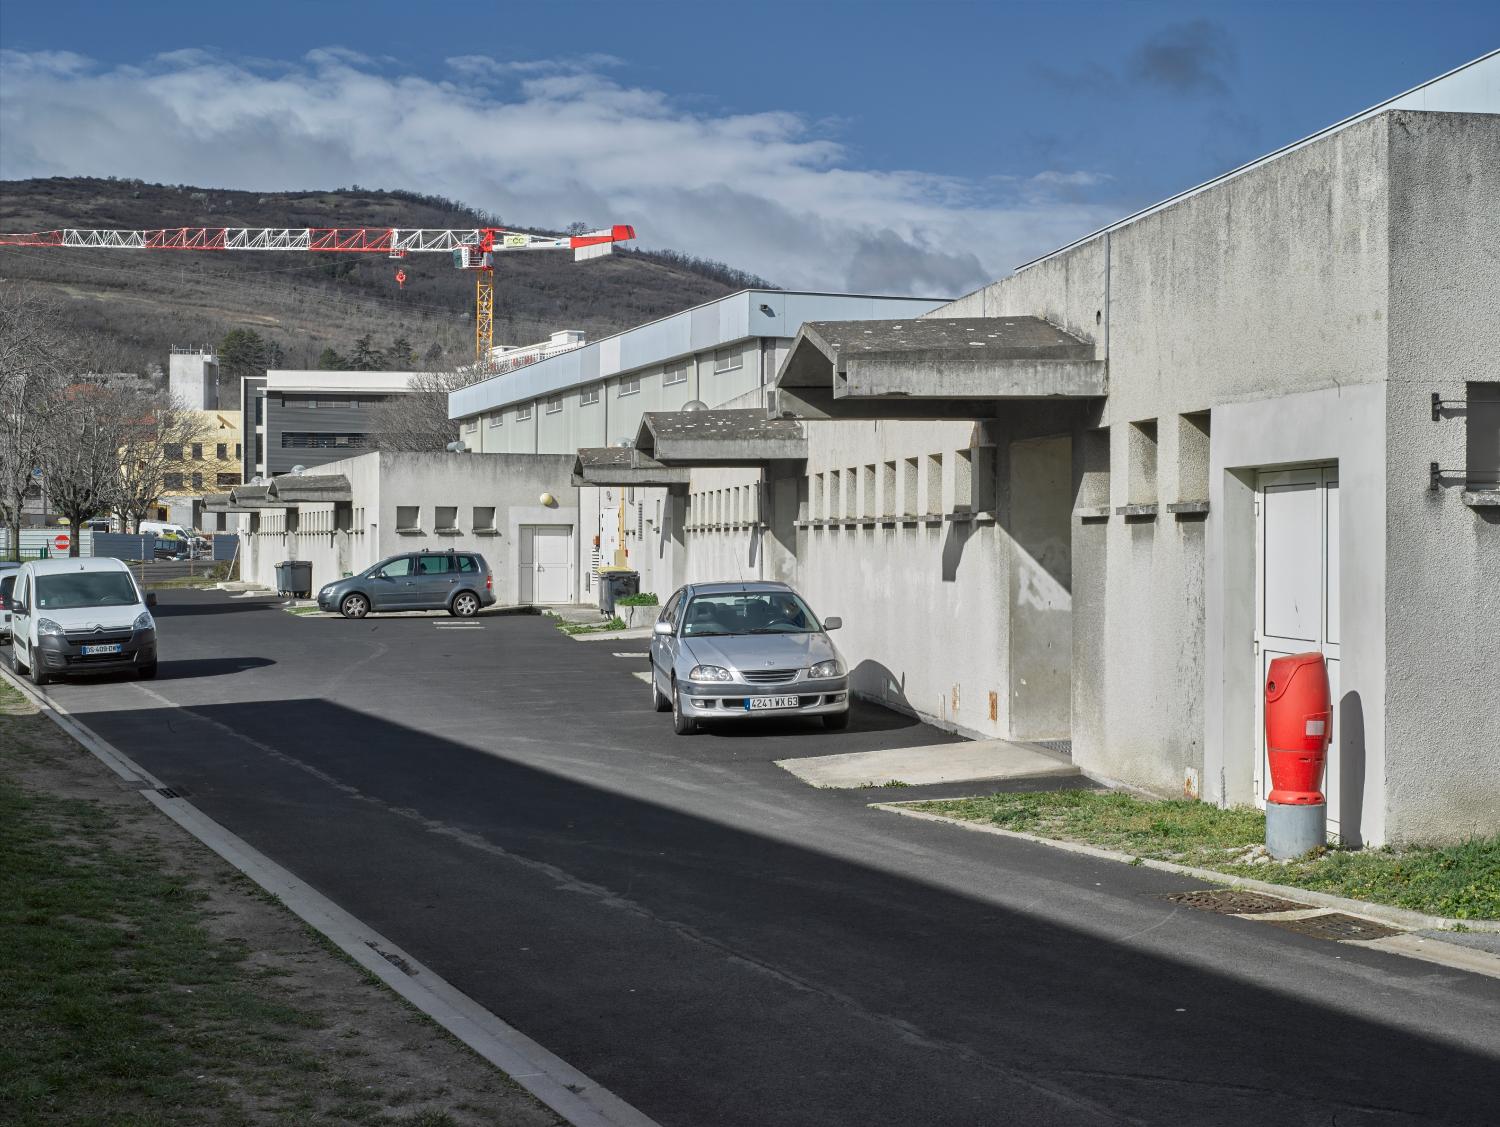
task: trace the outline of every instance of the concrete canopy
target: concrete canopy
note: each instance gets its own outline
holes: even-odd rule
[[[665,465],[688,467],[758,467],[772,462],[805,460],[807,455],[806,437],[801,423],[793,419],[771,419],[762,408],[664,412],[649,412],[643,415],[636,439],[637,451]]]
[[[1107,396],[1106,362],[1094,358],[1094,344],[1063,331],[1041,317],[1010,317],[808,322],[802,326],[774,381],[777,414],[796,418],[907,419],[981,418],[995,415],[1006,402],[1020,400],[1087,399]]]
[[[573,470],[574,485],[663,487],[686,486],[689,481],[690,469],[667,467],[636,449],[628,447],[580,448]]]
[[[291,474],[274,477],[266,490],[266,500],[292,504],[298,503],[335,502],[348,503],[352,501],[352,491],[348,478],[343,475],[308,475]]]
[[[292,502],[282,502],[268,496],[269,485],[241,485],[233,488],[227,496],[228,500],[221,509],[217,508],[213,511],[248,513],[269,509],[285,509],[294,507]]]

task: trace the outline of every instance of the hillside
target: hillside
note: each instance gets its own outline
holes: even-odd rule
[[[232,328],[251,328],[279,346],[286,367],[314,367],[325,346],[348,355],[358,337],[371,335],[378,346],[403,335],[431,365],[466,363],[473,354],[473,279],[440,254],[414,255],[398,262],[379,255],[236,252],[167,252],[0,247],[0,279],[24,279],[44,285],[66,301],[69,317],[115,370],[145,372],[153,365],[164,366],[169,347],[213,344]],[[0,231],[15,232],[60,228],[259,227],[465,227],[503,224],[501,219],[449,201],[410,193],[360,189],[269,194],[83,178],[0,181]],[[560,328],[583,329],[591,339],[728,293],[760,280],[716,264],[686,260],[672,254],[624,253],[580,264],[562,251],[518,253],[503,257],[496,273],[496,343],[530,343]],[[633,217],[599,216],[596,223],[631,222]],[[403,289],[393,279],[398,265],[408,275]]]

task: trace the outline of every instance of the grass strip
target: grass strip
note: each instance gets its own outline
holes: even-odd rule
[[[1297,861],[1279,863],[1264,855],[1265,816],[1260,810],[1244,807],[1222,808],[1192,800],[1152,801],[1114,792],[1070,790],[1038,793],[1010,793],[971,798],[911,803],[913,809],[1049,838],[1089,844],[1147,858],[1212,869],[1220,872],[1458,919],[1500,919],[1500,837],[1472,840],[1458,845],[1354,850],[1331,848]]]

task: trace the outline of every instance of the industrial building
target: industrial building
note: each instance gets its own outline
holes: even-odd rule
[[[683,581],[758,576],[792,581],[820,612],[844,617],[841,639],[859,693],[964,734],[1053,743],[1096,778],[1228,804],[1263,802],[1267,784],[1259,709],[1266,663],[1277,654],[1317,649],[1326,654],[1337,701],[1327,781],[1330,833],[1349,844],[1454,839],[1500,831],[1500,325],[1500,55],[1493,55],[1028,264],[1010,277],[938,308],[888,314],[802,313],[789,348],[777,344],[768,386],[715,385],[699,349],[674,395],[663,363],[647,410],[622,407],[642,360],[611,355],[550,381],[481,384],[451,397],[451,412],[486,449],[578,447],[575,480],[600,490],[655,490],[663,508],[636,510],[632,562],[662,595]],[[750,311],[773,318],[788,295],[753,294]],[[691,394],[714,410],[676,411]],[[600,379],[626,371],[626,391]]]

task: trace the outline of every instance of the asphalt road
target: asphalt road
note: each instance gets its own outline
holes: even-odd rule
[[[844,734],[788,724],[679,738],[649,705],[642,642],[572,642],[539,617],[488,618],[460,628],[443,619],[302,620],[261,601],[178,590],[160,596],[161,677],[151,684],[115,679],[51,686],[46,692],[214,818],[405,948],[497,1014],[665,1125],[1192,1124],[1500,1123],[1500,981],[1173,905],[1165,894],[1194,886],[1176,877],[868,810],[872,794],[809,789],[772,764],[779,758],[935,742],[939,733],[880,710],[863,710]]]

